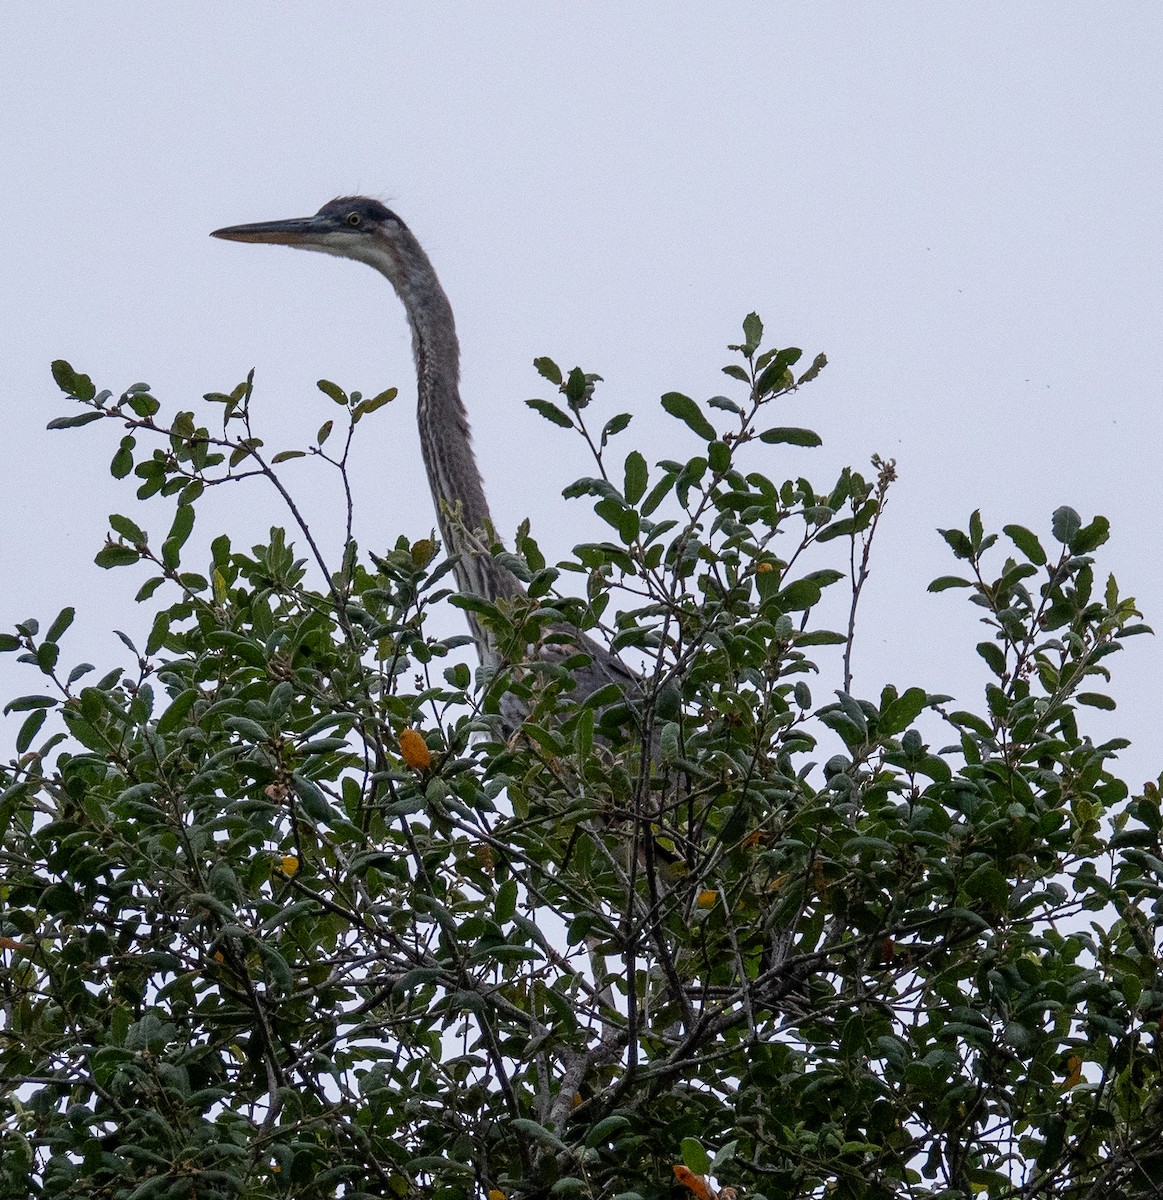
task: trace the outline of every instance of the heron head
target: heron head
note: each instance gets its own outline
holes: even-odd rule
[[[288,245],[367,261],[376,251],[372,248],[378,245],[382,253],[384,240],[395,241],[405,229],[399,218],[379,201],[364,197],[341,197],[328,202],[313,216],[225,227],[214,231],[211,236],[233,241]]]

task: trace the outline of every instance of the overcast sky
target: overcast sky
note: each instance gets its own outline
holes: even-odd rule
[[[399,384],[402,399],[360,429],[358,496],[364,544],[425,535],[434,523],[415,435],[409,334],[387,282],[362,266],[314,255],[210,240],[221,224],[309,214],[334,195],[362,191],[390,202],[427,247],[454,305],[463,346],[463,391],[497,524],[507,535],[528,514],[546,550],[558,556],[599,529],[585,505],[560,499],[561,487],[589,469],[580,448],[522,404],[547,391],[530,364],[541,353],[603,374],[602,411],[636,414],[626,440],[655,459],[695,453],[695,439],[659,413],[658,395],[676,389],[703,399],[730,387],[719,371],[746,312],[759,310],[773,342],[828,353],[828,371],[789,406],[786,423],[811,425],[826,438],[822,451],[769,447],[755,464],[774,477],[806,475],[823,491],[843,464],[894,456],[899,468],[865,609],[855,691],[919,684],[975,703],[985,678],[974,614],[961,593],[925,594],[928,580],[955,567],[935,528],[964,525],[976,506],[990,527],[1018,521],[1045,536],[1058,504],[1110,517],[1114,537],[1099,559],[1163,626],[1160,520],[1163,12],[1157,5],[869,4],[195,4],[8,7],[0,47],[5,456],[0,479],[0,627],[73,604],[81,614],[62,654],[108,667],[126,659],[110,628],[144,629],[148,613],[126,611],[143,576],[93,566],[111,512],[124,512],[161,534],[169,516],[108,477],[115,429],[45,433],[46,420],[66,412],[47,369],[60,356],[112,391],[145,379],[171,412],[256,371],[256,408],[270,447],[307,438],[333,410],[313,385],[322,376],[368,393]],[[1133,735],[1123,768],[1134,787],[1163,767],[1156,684],[1163,662],[1158,640],[1138,639],[1113,661],[1120,713],[1094,722],[1095,736]],[[260,489],[236,489],[202,518],[245,539],[284,517]],[[288,472],[324,531],[336,510],[332,483],[307,466]],[[37,688],[6,659],[0,668],[5,697]]]

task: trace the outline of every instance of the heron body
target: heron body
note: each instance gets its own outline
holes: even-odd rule
[[[366,263],[388,278],[400,299],[411,328],[418,392],[417,413],[422,453],[445,549],[455,556],[455,575],[461,591],[494,602],[523,594],[521,582],[490,554],[491,517],[472,447],[468,417],[459,393],[459,346],[452,309],[429,258],[403,220],[377,200],[363,197],[344,197],[325,204],[315,216],[228,227],[214,231],[213,236],[234,241],[279,244],[322,252]],[[639,679],[617,656],[576,630],[570,632],[575,646],[589,656],[590,662],[574,672],[574,698],[580,700],[612,682],[634,690]],[[471,613],[467,615],[482,665],[495,669],[500,663],[494,636]],[[514,715],[502,708],[508,724]]]

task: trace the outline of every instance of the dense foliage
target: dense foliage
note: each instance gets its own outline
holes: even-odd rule
[[[931,587],[966,590],[988,629],[977,650],[992,675],[981,704],[964,708],[916,688],[849,695],[858,603],[894,464],[875,459],[870,478],[848,469],[826,490],[757,473],[757,445],[814,446],[816,434],[770,420],[825,363],[794,377],[798,349],[761,350],[762,326],[752,315],[727,373],[736,395],[700,403],[673,392],[661,404],[698,439],[693,458],[650,464],[638,450],[613,455],[629,415],[589,427],[597,376],[536,363],[559,396],[530,404],[590,442],[597,473],[565,490],[590,499],[612,533],[551,568],[525,526],[500,557],[528,589],[501,607],[456,594],[434,543],[321,547],[284,484],[282,462],[304,454],[346,471],[352,434],[394,391],[367,399],[319,384],[340,409],[309,448],[269,455],[252,427],[251,382],[168,420],[143,384],[115,398],[61,362],[53,374],[81,409],[53,427],[113,421],[123,430],[111,471],[166,508],[164,538],[117,514],[97,563],[147,572],[138,600],[157,607],[148,641],[119,669],[64,665],[69,608],[45,629],[28,619],[0,641],[40,676],[38,690],[14,700],[16,757],[0,771],[1,1194],[62,1197],[679,1196],[732,1188],[750,1197],[1133,1197],[1163,1188],[1162,822],[1157,788],[1132,797],[1110,768],[1122,740],[1095,745],[1084,729],[1087,706],[1105,708],[1108,657],[1144,625],[1094,563],[1108,524],[1056,510],[1050,549],[1029,529],[944,531],[961,571]],[[247,474],[278,488],[293,524],[247,552],[219,534],[201,571],[183,561],[204,489]],[[568,628],[587,630],[644,667],[641,693],[571,699]],[[459,638],[431,637],[428,613],[447,602],[479,612],[505,651],[501,669],[473,674]],[[518,695],[529,716],[517,736],[504,737],[496,715],[504,693]],[[817,658],[835,681],[816,697]],[[556,588],[573,571],[580,600]]]

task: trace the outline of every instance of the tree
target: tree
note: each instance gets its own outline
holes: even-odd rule
[[[565,490],[590,500],[612,534],[550,568],[525,523],[512,550],[492,548],[528,590],[500,607],[449,592],[449,566],[429,540],[366,553],[349,537],[333,559],[312,535],[279,471],[289,457],[324,459],[345,474],[355,427],[390,400],[319,385],[341,410],[310,447],[268,455],[252,424],[252,381],[206,399],[218,422],[183,411],[168,420],[143,384],[115,397],[59,361],[54,377],[81,409],[51,427],[114,422],[124,430],[110,470],[174,512],[160,543],[132,518],[114,515],[98,564],[146,570],[138,600],[156,607],[150,635],[124,668],[62,665],[70,608],[44,630],[29,619],[0,641],[40,676],[40,690],[14,700],[17,757],[1,772],[2,1195],[70,1197],[709,1196],[716,1187],[763,1197],[1110,1197],[1154,1194],[1163,1180],[1160,792],[1153,784],[1134,797],[1110,769],[1123,740],[1095,744],[1084,730],[1087,707],[1109,708],[1107,658],[1146,626],[1113,581],[1095,582],[1107,521],[1056,510],[1052,551],[1023,526],[943,532],[963,571],[930,587],[966,590],[988,629],[977,649],[992,677],[976,710],[913,687],[850,695],[858,603],[894,466],[876,458],[870,478],[847,468],[827,491],[749,470],[754,444],[815,446],[817,435],[768,416],[821,370],[823,355],[797,379],[798,349],[766,349],[754,314],[728,368],[736,398],[664,395],[662,406],[698,438],[694,457],[652,464],[636,449],[612,459],[629,414],[589,428],[597,376],[536,362],[561,397],[529,403],[590,442],[597,472]],[[217,535],[204,574],[183,562],[204,490],[243,475],[272,484],[286,503],[300,552],[282,528],[248,553]],[[571,660],[535,653],[565,625],[588,631],[644,663],[642,696],[570,697]],[[478,612],[509,650],[504,667],[476,677],[459,655],[468,638],[430,636],[427,615],[445,602]],[[507,740],[496,718],[503,694],[516,693],[529,717]],[[825,626],[825,596],[843,595],[844,631]],[[822,670],[841,684],[820,704],[809,683]],[[583,599],[556,590],[563,571],[577,574]]]

